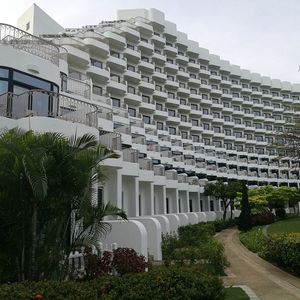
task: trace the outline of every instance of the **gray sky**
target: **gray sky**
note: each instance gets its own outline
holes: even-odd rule
[[[177,29],[188,34],[189,38],[198,41],[200,46],[209,49],[210,53],[216,54],[229,61],[253,72],[257,72],[270,77],[293,82],[300,82],[300,74],[298,70],[300,63],[300,0],[159,0],[69,0],[38,0],[34,2],[64,27],[75,27],[90,24],[96,24],[103,20],[110,20],[115,19],[117,9],[128,8],[148,8],[153,7],[163,11],[166,15],[166,19],[177,24]],[[1,0],[5,2],[0,11],[0,22],[15,25],[18,17],[32,4],[32,0]]]

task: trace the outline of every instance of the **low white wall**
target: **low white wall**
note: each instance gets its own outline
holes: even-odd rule
[[[162,259],[161,246],[161,232],[162,234],[160,222],[156,219],[152,217],[144,216],[146,217],[142,217],[132,218],[129,220],[137,220],[142,223],[145,227],[147,232],[148,250],[149,254],[153,256],[155,260],[160,260]]]
[[[196,213],[198,217],[198,222],[207,222],[207,218],[205,213],[203,212],[198,212]]]
[[[216,212],[210,211],[206,211],[204,212],[206,216],[206,220],[209,221],[215,221],[217,218]]]
[[[148,259],[147,247],[148,247],[147,241],[148,237],[147,236],[147,232],[145,226],[140,222],[136,220],[120,221],[117,220],[107,221],[107,222],[112,225],[111,232],[107,234],[105,238],[99,240],[104,244],[108,244],[117,243],[118,247],[124,247],[133,248],[137,253],[144,255]]]
[[[189,219],[187,214],[185,213],[178,213],[176,214],[179,218],[180,222],[179,226],[184,226],[189,224]]]
[[[156,219],[160,222],[161,228],[161,230],[163,234],[168,233],[170,233],[170,222],[168,218],[164,215],[153,215],[152,217]]]
[[[185,213],[188,217],[189,223],[192,224],[196,224],[200,221],[199,220],[197,213],[193,212],[188,212],[190,213]]]
[[[166,214],[165,216],[169,221],[170,228],[170,232],[176,233],[177,235],[177,230],[180,225],[180,220],[178,216],[179,215],[173,214]]]

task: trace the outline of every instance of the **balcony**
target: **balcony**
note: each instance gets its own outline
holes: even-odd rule
[[[119,152],[122,148],[121,135],[118,133],[113,132],[109,132],[101,131],[100,134],[99,138],[99,142],[102,146],[103,145],[112,150],[119,150]]]
[[[154,61],[158,61],[160,63],[164,63],[166,62],[166,58],[165,56],[158,53],[153,53],[152,60]]]
[[[142,98],[140,94],[136,94],[130,93],[128,91],[124,97],[124,99],[126,102],[127,103],[138,106],[142,103]]]
[[[126,63],[125,59],[120,58],[113,56],[109,56],[109,58],[107,60],[107,65],[113,68],[118,70],[123,71],[127,68],[127,61]]]
[[[155,71],[152,76],[152,78],[156,81],[165,82],[167,79],[167,75],[164,73]]]
[[[161,91],[157,90],[154,90],[153,94],[153,98],[155,98],[159,100],[166,100],[168,96],[166,92]]]
[[[189,69],[190,69],[198,71],[200,69],[200,65],[197,63],[189,61],[187,65]]]
[[[67,78],[67,84],[63,92],[79,95],[87,99],[90,99],[90,94],[91,88],[89,83],[88,82],[75,79],[68,77]]]
[[[116,81],[111,79],[108,84],[107,86],[107,90],[109,93],[113,92],[119,94],[123,94],[127,92],[127,86],[125,82],[123,81]]]
[[[120,35],[112,31],[107,31],[103,33],[103,35],[112,47],[113,46],[114,46],[118,48],[124,48],[126,45],[126,39]]]
[[[178,54],[176,58],[176,60],[184,63],[188,63],[189,62],[189,58],[186,56]]]
[[[137,84],[141,81],[141,75],[140,73],[129,70],[126,70],[124,74],[124,79],[126,80],[134,83]]]
[[[179,82],[170,80],[166,80],[165,86],[168,88],[174,89],[178,89],[179,85]]]
[[[16,119],[18,119],[30,116],[38,116],[55,118],[73,122],[80,123],[97,128],[98,126],[98,107],[93,104],[63,95],[52,92],[33,90],[34,91],[29,91],[19,95],[11,93],[7,93],[0,96],[0,116]]]
[[[110,72],[106,69],[101,68],[94,66],[89,66],[88,70],[87,68],[87,73],[90,77],[96,81],[101,83],[105,83],[109,80],[110,76]]]
[[[53,44],[47,41],[36,36],[30,34],[15,27],[10,25],[0,23],[0,45],[9,45],[16,49],[26,52],[41,58],[49,61],[57,66],[59,65],[59,59],[60,55],[59,48]]]
[[[165,45],[165,49],[164,47],[165,52],[166,52],[172,55],[177,55],[178,53],[178,49],[175,47],[169,45]]]
[[[129,59],[134,61],[137,62],[141,59],[141,53],[135,50],[128,48],[126,48],[123,53],[126,58],[130,58]]]
[[[150,55],[153,53],[154,49],[154,45],[144,41],[140,41],[138,45],[139,48],[144,52]]]
[[[164,37],[159,36],[155,34],[154,34],[151,39],[152,39],[153,43],[159,46],[164,46],[166,42]]]
[[[139,65],[139,69],[144,70],[144,71],[152,73],[153,72],[155,67],[154,64],[151,63],[146,61],[140,61]]]
[[[93,38],[85,38],[84,40],[84,44],[88,47],[91,53],[94,53],[99,56],[108,56],[109,54],[109,45],[106,44],[100,41]]]

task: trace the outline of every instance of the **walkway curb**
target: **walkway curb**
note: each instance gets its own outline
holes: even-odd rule
[[[235,285],[231,287],[237,287],[243,289],[246,294],[247,294],[250,299],[251,300],[259,300],[259,299],[252,289],[246,285]]]

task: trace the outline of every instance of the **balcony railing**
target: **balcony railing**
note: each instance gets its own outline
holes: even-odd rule
[[[77,95],[79,95],[85,98],[90,99],[90,90],[91,92],[90,84],[84,81],[79,80],[68,77],[67,80],[67,85],[63,91],[67,93],[73,93]]]
[[[53,44],[45,40],[30,34],[13,26],[4,23],[0,23],[0,44],[5,44],[29,53],[49,61],[58,66],[59,62],[60,53],[59,52],[59,48]]]
[[[37,90],[33,90],[17,95],[12,93],[8,93],[0,95],[0,116],[16,119],[18,119],[30,116],[38,116],[49,117],[67,120],[68,121],[81,123],[93,127],[98,127],[98,107],[95,105],[63,95],[52,92]]]
[[[138,150],[129,148],[130,149],[124,149],[123,152],[123,160],[125,161],[134,163],[138,163],[139,157],[139,152]]]
[[[122,146],[121,135],[117,133],[113,132],[106,132],[102,131],[101,133],[100,131],[99,142],[100,144],[104,145],[110,149],[113,150],[121,150],[122,148]]]

